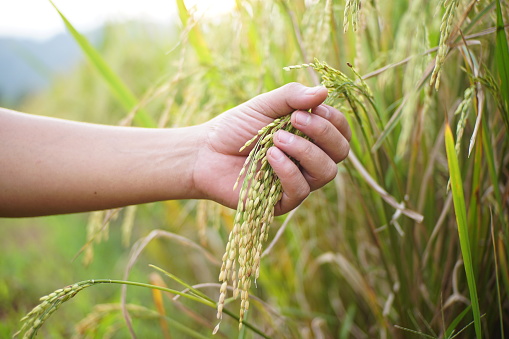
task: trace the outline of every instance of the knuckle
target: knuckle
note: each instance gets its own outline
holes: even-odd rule
[[[295,180],[297,178],[301,175],[301,173],[298,167],[290,161],[291,165],[292,166],[288,166],[287,171],[288,176]]]
[[[316,133],[319,135],[327,135],[329,132],[331,128],[331,124],[329,122],[320,120],[320,122],[317,126],[316,129]]]
[[[286,90],[290,91],[294,91],[301,87],[302,85],[300,83],[296,82],[291,82],[286,84],[282,87]]]
[[[303,184],[299,186],[295,193],[295,198],[301,201],[307,197],[310,194],[311,190],[310,186],[308,185]]]
[[[304,159],[309,160],[311,159],[314,152],[314,144],[309,141],[305,140],[304,142],[302,144],[300,152],[300,157],[301,157],[303,161]]]

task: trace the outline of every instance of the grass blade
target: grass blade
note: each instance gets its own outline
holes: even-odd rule
[[[497,67],[501,82],[501,96],[504,101],[505,112],[501,112],[504,121],[507,129],[509,130],[509,109],[509,49],[507,41],[507,37],[505,32],[503,18],[502,16],[500,0],[496,0],[496,4],[497,26],[495,55]]]
[[[502,301],[500,289],[500,278],[498,273],[499,271],[499,267],[497,257],[497,247],[495,239],[494,230],[493,219],[493,215],[490,210],[491,236],[493,249],[493,256],[495,268],[496,287],[497,291],[497,302],[500,320],[500,324],[501,336],[505,338],[504,331],[504,321],[503,323],[504,314],[502,310]]]
[[[450,324],[446,330],[444,334],[444,338],[450,338],[453,334],[454,333],[456,328],[460,322],[471,309],[471,305],[470,305],[457,316]]]
[[[189,13],[183,0],[176,0],[178,11],[179,16],[181,20],[183,27],[187,28],[189,33],[188,37],[191,44],[195,50],[199,59],[200,63],[207,65],[212,65],[212,55],[208,47],[201,31],[197,25],[189,27],[191,16]]]
[[[108,85],[110,89],[124,107],[128,111],[135,109],[138,104],[138,100],[135,96],[112,69],[108,65],[97,51],[84,36],[77,31],[74,27],[60,11],[53,2],[49,0],[62,19],[66,27],[74,39],[78,44],[91,64],[101,75]],[[143,127],[155,127],[156,123],[147,113],[142,110],[138,110],[134,118],[135,123]]]
[[[457,223],[461,249],[470,295],[476,335],[477,338],[481,338],[481,318],[475,278],[472,262],[472,256],[469,239],[467,217],[462,179],[457,156],[455,150],[455,144],[452,132],[448,123],[445,130],[445,141],[447,157],[448,161],[453,200]]]

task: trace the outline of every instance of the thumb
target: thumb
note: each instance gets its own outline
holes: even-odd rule
[[[318,106],[325,100],[328,94],[328,90],[324,86],[308,87],[296,82],[293,83],[289,83],[272,91],[259,95],[246,103],[249,106],[253,109],[273,119],[289,114],[296,110],[307,110]]]

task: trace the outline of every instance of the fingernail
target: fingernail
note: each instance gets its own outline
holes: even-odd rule
[[[311,117],[309,113],[301,111],[297,111],[296,114],[296,123],[302,126],[306,126],[310,123]]]
[[[313,109],[313,113],[317,114],[327,119],[329,119],[331,114],[330,113],[329,109],[328,109],[324,106],[320,105]]]
[[[321,86],[314,86],[316,87],[312,87],[305,90],[305,94],[308,95],[314,95],[320,90],[325,87]]]
[[[270,154],[272,157],[274,159],[279,162],[280,161],[284,158],[284,153],[276,147],[272,147],[270,150]]]
[[[277,133],[278,140],[282,143],[285,144],[290,144],[294,139],[294,134],[282,130]]]

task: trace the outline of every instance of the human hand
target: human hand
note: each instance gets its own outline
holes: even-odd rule
[[[283,189],[283,196],[275,207],[275,215],[284,214],[296,207],[313,191],[333,180],[337,173],[337,164],[348,156],[351,132],[345,117],[337,110],[323,103],[327,96],[327,89],[323,87],[310,88],[298,83],[290,83],[275,90],[258,96],[220,115],[201,126],[200,141],[201,148],[197,156],[193,172],[193,186],[200,197],[210,199],[233,208],[237,206],[240,187],[233,191],[234,184],[252,146],[239,153],[239,149],[263,127],[279,117],[292,113],[291,121],[293,126],[301,131],[315,142],[310,141],[285,131],[278,131],[274,137],[274,147],[270,148],[267,154],[268,160],[281,182]],[[298,166],[287,157],[292,157],[298,161]],[[312,113],[307,113],[310,108]]]

